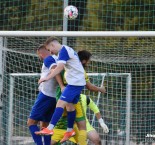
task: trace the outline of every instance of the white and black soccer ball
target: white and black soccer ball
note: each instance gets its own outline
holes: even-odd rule
[[[71,20],[76,19],[78,15],[78,10],[75,6],[71,5],[67,6],[64,10],[64,17],[65,17]]]

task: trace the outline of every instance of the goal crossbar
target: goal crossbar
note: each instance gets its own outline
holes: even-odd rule
[[[0,31],[0,36],[10,36],[24,37],[35,36],[39,37],[40,36],[55,36],[72,37],[154,37],[155,35],[155,31]]]

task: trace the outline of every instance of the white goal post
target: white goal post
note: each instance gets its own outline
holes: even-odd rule
[[[130,145],[130,118],[131,100],[131,74],[129,73],[88,73],[88,76],[92,77],[96,76],[100,76],[102,77],[101,86],[103,85],[105,77],[112,76],[117,77],[124,76],[126,79],[126,128],[126,136],[125,143],[126,145]],[[41,75],[38,73],[12,73],[8,76],[10,76],[9,87],[9,108],[8,125],[7,130],[8,134],[7,139],[7,145],[11,145],[12,143],[12,134],[13,127],[12,123],[13,115],[13,108],[14,90],[15,86],[14,85],[14,81],[16,77],[38,77]],[[99,105],[100,98],[101,96],[101,92],[99,92],[97,97],[97,101],[96,104]],[[95,120],[95,115],[93,115],[92,123],[90,124],[93,124]]]

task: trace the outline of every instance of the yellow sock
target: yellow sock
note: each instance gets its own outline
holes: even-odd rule
[[[81,145],[87,145],[87,134],[86,130],[80,130],[79,133],[78,140],[78,144]]]
[[[78,143],[79,131],[77,125],[78,124],[74,124],[74,128],[73,128],[76,133],[74,137],[74,138],[76,142],[77,143]]]

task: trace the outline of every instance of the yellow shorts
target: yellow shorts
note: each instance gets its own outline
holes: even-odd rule
[[[89,121],[86,121],[86,123],[87,133],[90,131],[95,130],[91,124],[90,125]]]
[[[58,142],[63,138],[64,134],[66,131],[67,130],[61,129],[54,129],[54,133],[51,138],[52,138],[53,141]],[[74,142],[72,143],[77,143],[78,139],[79,132],[76,124],[74,124],[74,129],[76,133],[76,135],[75,136],[70,138],[69,141]]]
[[[74,106],[76,110],[76,117],[75,121],[78,122],[84,120],[85,120],[85,115],[82,105],[81,100],[79,100],[77,104],[74,105]]]

